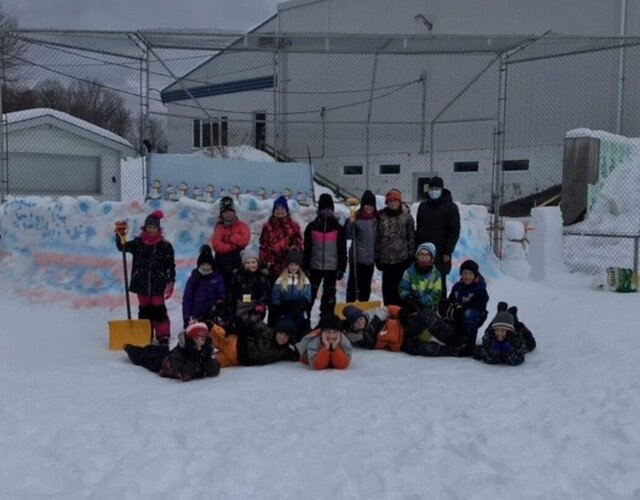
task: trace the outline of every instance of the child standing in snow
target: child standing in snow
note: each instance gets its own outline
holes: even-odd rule
[[[376,207],[376,197],[370,190],[366,190],[362,196],[359,209],[345,222],[345,237],[352,240],[349,252],[349,274],[346,297],[346,302],[363,301],[368,301],[371,293],[371,284],[374,270],[375,256],[375,248],[377,237],[377,229],[378,225]]]
[[[241,267],[241,260],[240,253],[249,244],[251,236],[250,230],[248,225],[237,218],[235,206],[232,197],[225,196],[219,202],[220,214],[212,238],[212,247],[215,252],[215,261],[218,272],[222,275],[227,289],[230,285],[231,279],[234,271]]]
[[[129,291],[137,295],[139,306],[138,319],[150,319],[157,343],[168,345],[170,336],[170,321],[165,303],[173,294],[175,279],[175,261],[173,245],[163,238],[160,222],[164,215],[162,211],[157,210],[146,217],[140,236],[136,237],[130,241],[126,241],[128,226],[126,222],[120,221],[115,224],[115,240],[118,250],[131,253],[133,258]]]
[[[285,261],[286,267],[276,281],[272,291],[269,315],[274,324],[280,319],[285,318],[291,320],[296,326],[297,333],[296,341],[308,332],[308,320],[307,316],[311,299],[311,286],[308,278],[302,270],[302,257],[299,251],[294,249],[289,252]]]
[[[352,355],[352,347],[350,341],[342,334],[342,324],[340,318],[334,314],[329,314],[322,317],[318,325],[318,328],[306,335],[296,346],[301,355],[300,359],[302,363],[309,364],[313,369],[320,370],[328,368],[345,369],[349,366]]]
[[[286,197],[281,196],[274,200],[273,206],[272,215],[263,225],[259,241],[260,246],[259,253],[259,257],[265,272],[269,276],[270,288],[272,288],[276,280],[285,268],[285,260],[288,253],[292,248],[302,248],[303,240],[300,227],[291,217]]]
[[[254,249],[246,248],[241,255],[243,268],[239,270],[233,275],[229,292],[229,304],[233,320],[237,323],[251,312],[260,312],[263,320],[266,315],[271,293],[268,278],[261,272],[258,254]]]
[[[478,264],[472,260],[465,260],[460,267],[460,280],[454,285],[448,298],[440,304],[442,315],[455,327],[457,332],[466,336],[475,344],[478,330],[487,317],[487,304],[489,299],[484,278],[480,273]]]
[[[210,321],[212,313],[215,307],[225,303],[227,295],[225,284],[221,275],[217,273],[214,267],[214,260],[211,248],[207,245],[202,245],[197,261],[197,266],[192,272],[186,283],[182,303],[182,311],[184,326],[185,329],[192,320],[203,321]]]
[[[309,278],[311,285],[311,296],[309,314],[316,298],[321,284],[323,288],[320,306],[320,316],[327,314],[333,314],[336,301],[336,281],[342,280],[347,264],[346,239],[343,227],[335,216],[333,199],[328,193],[322,193],[318,201],[318,208],[317,217],[306,226],[304,233],[304,266],[310,273]]]
[[[499,302],[498,307],[498,312],[487,329],[483,338],[481,346],[477,347],[473,357],[488,364],[504,364],[515,366],[522,364],[525,359],[525,354],[536,348],[536,341],[531,332],[524,324],[517,320],[517,307],[510,307],[504,302]]]

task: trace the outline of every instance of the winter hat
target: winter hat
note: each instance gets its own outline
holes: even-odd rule
[[[289,264],[293,263],[297,264],[302,267],[303,263],[302,255],[301,255],[300,251],[295,248],[292,248],[288,253],[285,259],[285,265],[289,265]]]
[[[400,190],[396,189],[392,189],[386,194],[385,198],[385,202],[394,201],[398,201],[402,202],[402,194]]]
[[[222,215],[224,212],[229,211],[234,211],[235,213],[235,208],[233,200],[231,197],[226,196],[222,198],[221,199],[219,203],[220,214]]]
[[[494,318],[490,324],[490,328],[493,329],[497,327],[501,327],[513,332],[515,330],[514,325],[514,320],[513,316],[509,313],[505,311],[499,311]]]
[[[463,262],[460,267],[460,273],[461,275],[462,271],[467,270],[471,271],[474,275],[474,276],[478,276],[479,272],[479,268],[478,264],[474,261],[470,259],[468,259]]]
[[[284,207],[288,214],[289,210],[287,198],[285,196],[281,196],[274,200],[272,214],[276,208],[280,207]]]
[[[372,207],[377,208],[376,198],[374,194],[369,190],[366,190],[363,194],[361,200],[360,206],[361,208],[367,205],[374,206]]]
[[[429,181],[429,188],[438,188],[442,189],[444,186],[443,180],[441,177],[435,176],[436,177],[432,177]]]
[[[329,330],[333,330],[342,331],[342,323],[340,319],[337,315],[333,314],[327,314],[320,319],[318,326],[321,331]]]
[[[246,247],[241,253],[241,258],[243,266],[249,259],[254,259],[259,262],[260,262],[259,255],[258,251],[254,248]]]
[[[206,338],[209,334],[209,329],[205,323],[201,322],[197,322],[189,325],[186,329],[187,337],[194,339],[198,337],[204,337]]]
[[[199,267],[203,264],[209,264],[214,268],[214,259],[211,247],[208,245],[201,245],[200,252],[197,261],[197,267]]]
[[[295,335],[296,331],[296,327],[294,323],[287,319],[280,319],[276,324],[274,329],[276,333],[283,333],[287,335],[291,338]]]
[[[416,250],[415,255],[417,257],[419,253],[423,250],[425,250],[431,254],[432,258],[435,258],[436,254],[436,248],[434,244],[429,242],[424,242],[419,245]]]
[[[328,193],[324,193],[320,195],[318,203],[318,211],[321,211],[325,209],[330,209],[332,212],[334,209],[334,203],[332,198],[331,195],[327,194]]]
[[[343,315],[350,325],[352,325],[361,318],[364,317],[363,311],[357,307],[353,305],[347,305],[343,311]]]
[[[161,227],[160,224],[160,219],[164,218],[164,213],[160,210],[156,210],[146,217],[144,224],[145,227],[149,225],[153,225],[159,228]]]

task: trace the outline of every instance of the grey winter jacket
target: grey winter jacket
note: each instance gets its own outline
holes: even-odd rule
[[[352,264],[364,264],[369,265],[375,263],[375,247],[377,238],[378,226],[378,221],[376,217],[366,219],[357,217],[357,214],[355,220],[348,219],[345,224],[345,235],[347,239],[351,239],[352,243],[349,252],[349,259]]]

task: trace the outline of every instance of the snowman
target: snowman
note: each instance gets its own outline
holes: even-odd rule
[[[214,203],[215,201],[215,187],[212,183],[208,183],[205,189],[205,192],[204,201],[208,203]]]
[[[183,181],[179,183],[178,192],[178,199],[181,197],[188,197],[188,183],[184,181]]]
[[[152,182],[150,191],[148,195],[149,200],[150,199],[155,199],[153,200],[161,199],[162,195],[161,191],[162,187],[162,182],[158,179],[156,179]]]
[[[203,197],[201,188],[199,186],[195,185],[193,188],[193,196],[192,194],[193,199],[197,200],[198,201],[204,201],[204,197]]]
[[[256,192],[257,197],[261,200],[265,200],[266,198],[266,189],[262,186],[258,188]]]
[[[178,196],[176,192],[175,188],[172,183],[167,183],[166,194],[166,199],[170,201],[178,201]]]

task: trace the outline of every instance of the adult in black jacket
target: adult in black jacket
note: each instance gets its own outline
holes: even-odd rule
[[[416,247],[425,242],[430,242],[436,245],[436,253],[435,266],[440,272],[442,279],[442,299],[446,298],[447,294],[446,283],[446,276],[451,270],[451,258],[460,235],[460,215],[457,205],[453,202],[451,192],[444,188],[442,177],[432,177],[429,182],[428,198],[419,205],[416,218],[417,226],[415,237]]]

